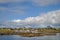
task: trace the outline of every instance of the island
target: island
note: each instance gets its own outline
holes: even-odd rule
[[[56,33],[60,33],[60,28],[53,28],[48,26],[47,28],[24,28],[26,27],[22,28],[0,28],[0,35],[18,35],[26,37],[33,37],[38,36],[51,35],[56,35]]]

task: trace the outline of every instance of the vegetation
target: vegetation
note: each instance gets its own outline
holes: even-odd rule
[[[29,37],[38,36],[51,35],[55,35],[56,33],[60,33],[60,28],[0,28],[0,35],[16,35],[25,36]]]

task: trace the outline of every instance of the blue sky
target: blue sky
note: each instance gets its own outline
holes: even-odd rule
[[[50,12],[55,11],[53,12],[60,10],[60,0],[0,0],[0,22],[5,21],[9,21],[13,20],[17,21],[18,19],[19,21],[22,20],[26,21],[24,20],[28,18],[28,20],[30,16],[32,18],[33,17],[34,18],[41,15],[41,14],[46,14],[46,15]],[[34,26],[37,24],[38,24],[37,22]],[[31,25],[30,23],[29,27]],[[59,12],[59,14],[60,14],[60,13]],[[42,15],[42,16],[43,16],[44,15]],[[33,21],[33,20],[32,19],[32,21]],[[0,23],[0,24],[1,24],[2,23]]]

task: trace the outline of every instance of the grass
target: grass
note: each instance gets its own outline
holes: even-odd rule
[[[0,28],[0,35],[17,35],[29,37],[38,36],[51,35],[55,35],[56,33],[60,33],[60,28],[55,29],[55,28],[24,28],[25,31],[26,30],[30,30],[31,31],[33,29],[35,29],[33,31],[38,30],[38,33],[26,32],[18,32],[21,30],[23,30],[23,28],[17,28],[19,29],[15,28],[14,29],[8,28],[10,29],[6,28]],[[17,33],[16,30],[18,30],[18,31]]]

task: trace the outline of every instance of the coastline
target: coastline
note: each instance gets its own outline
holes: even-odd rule
[[[56,35],[56,33],[60,33],[60,29],[50,28],[35,28],[37,29],[33,28],[23,28],[25,29],[21,28],[17,29],[16,27],[16,29],[12,29],[8,28],[10,29],[6,28],[2,28],[4,29],[0,28],[0,35],[18,35],[26,37],[33,37],[38,36],[51,35]]]

